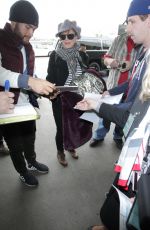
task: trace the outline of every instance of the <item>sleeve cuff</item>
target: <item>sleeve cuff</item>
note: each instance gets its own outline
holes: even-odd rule
[[[99,102],[96,107],[95,110],[98,114],[102,103],[102,102]]]
[[[20,74],[18,78],[18,87],[20,88],[29,89],[28,83],[29,77],[29,75]]]

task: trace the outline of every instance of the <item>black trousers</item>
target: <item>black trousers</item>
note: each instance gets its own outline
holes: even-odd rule
[[[34,152],[35,136],[36,126],[35,121],[25,121],[27,122],[22,122],[4,125],[1,126],[1,129],[5,140],[8,146],[10,153],[11,158],[15,168],[16,169],[18,173],[22,174],[26,172],[27,171],[25,159],[29,163],[31,163],[35,161],[36,157],[35,150]]]
[[[3,137],[1,129],[0,130],[0,145],[4,144],[3,143]]]
[[[55,138],[57,150],[62,152],[63,150],[64,152],[63,139],[63,131],[62,116],[62,106],[60,97],[58,96],[57,98],[52,101],[52,104],[53,114],[56,126],[56,134]]]

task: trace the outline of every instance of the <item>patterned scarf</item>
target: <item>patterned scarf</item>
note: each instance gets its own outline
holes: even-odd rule
[[[62,44],[63,43],[59,43],[57,49],[56,48],[56,53],[65,61],[67,62],[68,70],[69,68],[69,73],[73,74],[72,75],[72,78],[74,78],[76,74],[77,67],[77,63],[80,58],[78,50],[79,50],[79,45],[77,44],[73,45],[75,46],[71,48],[64,48]]]

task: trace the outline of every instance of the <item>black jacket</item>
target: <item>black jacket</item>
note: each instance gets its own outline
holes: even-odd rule
[[[62,58],[57,55],[55,51],[53,51],[50,56],[49,62],[48,64],[48,68],[47,72],[48,74],[46,78],[46,80],[47,80],[60,86],[64,85],[69,74],[69,73],[66,61],[62,60]]]
[[[140,100],[139,99],[139,94],[136,98],[136,99],[130,110],[126,109],[127,110],[118,107],[117,105],[113,105],[102,103],[98,115],[103,118],[108,120],[116,124],[122,128],[124,128],[125,125],[128,120],[129,115],[132,114],[134,117],[133,123],[132,123],[130,128],[128,132],[129,133],[135,128],[137,128],[139,124],[142,120],[146,113],[150,105],[150,99],[146,100],[148,101],[143,102]]]
[[[47,74],[48,72],[46,79],[47,80],[53,83],[54,83],[59,86],[63,86],[65,83],[69,74],[67,63],[67,62],[63,60],[60,56],[56,54],[56,51],[53,51],[50,56],[50,58],[49,60]],[[85,70],[84,69],[83,63],[79,60],[78,60],[81,67],[81,69]]]
[[[103,118],[109,121],[114,123],[120,127],[123,128],[127,120],[130,113],[130,111],[128,110],[123,109],[118,107],[117,105],[114,105],[103,103],[102,104],[100,107],[100,109],[98,115]]]

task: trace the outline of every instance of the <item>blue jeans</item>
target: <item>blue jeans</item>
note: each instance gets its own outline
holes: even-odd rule
[[[94,139],[99,140],[104,139],[106,135],[109,131],[110,130],[111,122],[101,119],[100,120],[98,124],[98,128],[94,131],[93,136]],[[115,128],[113,134],[113,139],[122,139],[123,134],[122,130],[119,126],[115,126]]]

